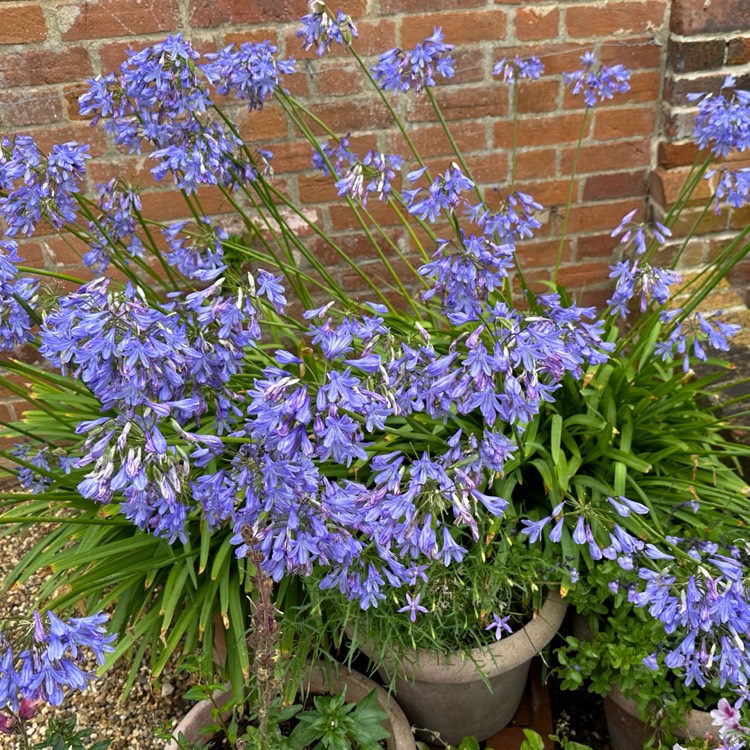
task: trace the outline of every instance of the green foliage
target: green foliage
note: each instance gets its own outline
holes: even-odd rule
[[[72,716],[67,719],[53,716],[47,721],[45,739],[32,747],[35,750],[107,750],[111,740],[101,740],[91,743],[90,737],[93,732],[91,728],[76,729],[76,717]]]

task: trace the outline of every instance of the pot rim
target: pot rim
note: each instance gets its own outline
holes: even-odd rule
[[[340,691],[347,684],[347,696],[359,701],[375,688],[380,708],[388,714],[388,718],[384,722],[391,735],[387,742],[387,750],[416,750],[416,742],[408,720],[393,696],[372,680],[356,670],[348,669],[343,665],[327,664],[319,661],[311,665],[303,681],[308,691],[317,694]],[[181,731],[189,741],[194,742],[204,736],[200,734],[201,730],[212,723],[214,703],[207,699],[195,704],[173,730],[173,739],[166,744],[164,750],[180,750],[176,739]],[[213,697],[217,704],[222,705],[232,697],[232,691],[228,690],[216,690]],[[205,737],[205,743],[209,741],[211,737]]]
[[[538,613],[520,630],[488,646],[474,649],[467,655],[457,654],[447,655],[422,649],[411,652],[400,665],[393,657],[384,658],[383,668],[389,675],[398,671],[398,676],[411,680],[439,683],[465,683],[483,679],[490,679],[514,669],[529,661],[549,643],[562,623],[568,606],[557,590],[551,589]]]

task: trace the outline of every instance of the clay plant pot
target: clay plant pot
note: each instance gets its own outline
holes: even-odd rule
[[[442,741],[456,745],[466,736],[472,736],[481,741],[495,734],[510,722],[520,703],[527,679],[531,659],[549,643],[562,623],[567,607],[557,592],[549,594],[540,612],[522,629],[488,647],[475,649],[466,657],[457,655],[447,656],[427,651],[415,651],[401,663],[387,660],[379,672],[387,685],[395,673],[395,695],[412,725],[423,731],[417,732],[428,740],[436,731]]]
[[[609,733],[611,750],[641,750],[653,732],[639,716],[635,701],[625,697],[617,688],[613,688],[604,700],[604,710]],[[710,712],[691,709],[686,716],[686,725],[675,728],[670,732],[679,740],[701,739],[708,735],[715,736],[717,727],[712,724]]]
[[[373,681],[356,671],[350,671],[342,667],[337,670],[318,663],[311,666],[304,679],[306,685],[310,693],[320,695],[340,693],[346,685],[347,700],[358,703],[375,688],[379,707],[389,715],[383,724],[391,736],[386,741],[386,750],[416,750],[416,744],[408,721],[395,699]],[[165,750],[180,750],[175,738],[182,734],[188,743],[200,742],[204,746],[212,738],[203,734],[203,730],[214,723],[212,715],[214,707],[212,701],[206,700],[196,704],[177,726],[173,732],[173,740],[166,744]],[[232,697],[231,691],[217,691],[214,695],[214,700],[218,706],[226,704]]]

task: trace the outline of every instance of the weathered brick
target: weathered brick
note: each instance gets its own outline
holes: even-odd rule
[[[620,172],[609,174],[594,175],[587,178],[585,183],[582,197],[584,201],[593,200],[600,200],[645,195],[648,182],[648,174],[645,170],[638,172]]]
[[[401,30],[401,47],[410,48],[431,35],[433,26],[442,27],[446,42],[454,44],[467,44],[484,41],[497,42],[505,37],[507,22],[505,11],[490,9],[479,11],[447,12],[431,14],[427,20],[423,17],[407,16],[402,19]]]
[[[559,75],[564,72],[571,71],[580,66],[580,55],[591,46],[581,43],[554,43],[542,42],[534,45],[533,50],[529,50],[528,46],[523,45],[503,46],[493,49],[493,60],[498,60],[504,57],[512,58],[516,56],[528,57],[531,52],[543,61],[545,68],[545,76]]]
[[[622,64],[627,68],[632,70],[641,69],[659,69],[661,65],[661,52],[662,48],[651,35],[629,39],[625,44],[603,44],[600,53],[601,62],[608,65]]]
[[[308,4],[305,0],[190,0],[189,7],[190,21],[191,25],[199,28],[216,27],[225,24],[258,24],[296,20],[306,13]]]
[[[556,7],[546,6],[518,8],[515,14],[514,27],[516,39],[523,41],[536,41],[544,39],[551,39],[557,37],[559,30],[560,11]]]
[[[726,65],[743,65],[750,62],[750,38],[746,37],[739,37],[730,40],[727,44],[726,55]]]
[[[10,124],[17,127],[55,123],[62,119],[64,109],[61,97],[57,91],[42,89],[24,89],[20,91],[8,92],[4,95],[0,104],[0,111],[4,112],[6,121]]]
[[[350,96],[361,91],[366,80],[363,73],[354,61],[349,60],[335,61],[326,61],[320,65],[314,76],[314,80],[319,93],[324,96]]]
[[[537,149],[517,151],[516,156],[516,178],[520,181],[525,181],[537,178],[556,176],[557,172],[556,167],[557,153],[555,149],[549,148],[544,149]]]
[[[590,233],[602,230],[611,230],[616,227],[624,215],[636,208],[642,208],[644,201],[636,201],[631,199],[626,201],[608,201],[597,204],[574,206],[570,209],[568,221],[567,230],[570,234],[583,233]]]
[[[47,26],[45,17],[41,6],[35,3],[31,4],[26,4],[0,8],[0,45],[7,44],[23,44],[44,41],[47,37]]]
[[[576,255],[576,259],[580,260],[594,258],[614,258],[616,249],[619,242],[608,233],[579,237],[577,240]]]
[[[697,79],[691,79],[675,78],[671,77],[666,79],[664,89],[664,100],[670,104],[676,106],[693,106],[687,97],[691,94],[698,93],[706,93],[717,94],[720,90],[726,77],[722,74],[716,75],[703,76]]]
[[[63,41],[84,40],[114,37],[131,37],[144,34],[175,30],[180,26],[177,0],[85,0],[83,2],[56,4],[55,14]]]
[[[538,81],[521,81],[518,85],[518,95],[517,100],[518,112],[524,114],[550,112],[557,109],[560,89],[560,81],[553,79],[542,79]]]
[[[508,159],[506,154],[498,151],[478,155],[468,156],[466,160],[473,178],[478,184],[495,186],[503,183],[507,181]]]
[[[507,90],[493,81],[489,85],[479,86],[467,86],[457,87],[449,86],[436,88],[435,95],[445,118],[449,120],[457,120],[470,118],[497,117],[506,115],[508,110]],[[407,119],[412,122],[422,122],[436,119],[435,113],[429,101],[425,96],[409,100],[409,109],[407,115]]]
[[[278,46],[278,30],[270,26],[248,26],[239,31],[228,32],[224,34],[224,45],[234,44],[239,45],[245,42],[254,43],[260,43],[266,41],[271,42],[274,46]]]
[[[288,135],[289,129],[288,119],[279,106],[272,104],[260,110],[251,111],[244,109],[236,116],[236,123],[241,134],[250,144],[254,141],[272,141],[284,138]]]
[[[446,0],[380,0],[380,9],[381,13],[421,13],[427,11],[441,11],[445,10],[447,5]],[[486,5],[486,0],[450,0],[450,8],[459,9],[474,8]]]
[[[537,201],[547,208],[552,206],[561,205],[566,203],[568,191],[570,183],[570,179],[557,179],[555,180],[546,180],[530,182],[518,181],[518,188],[524,192],[530,193]],[[577,195],[577,181],[574,181],[574,190],[573,194]]]
[[[746,0],[721,0],[707,4],[704,0],[673,0],[670,21],[671,30],[679,34],[687,35],[719,32],[750,28],[750,6]]]
[[[574,6],[565,9],[565,25],[570,36],[580,38],[619,36],[627,36],[635,34],[642,34],[653,28],[659,28],[663,25],[667,3],[663,0],[649,0],[645,2],[608,2],[601,6]]]
[[[663,141],[658,144],[657,156],[659,166],[669,169],[676,167],[689,165],[693,163],[699,152],[698,146],[691,142],[677,144]]]
[[[653,134],[656,123],[656,106],[645,108],[619,108],[607,110],[596,110],[593,133],[594,139],[602,141],[636,137],[649,136]]]
[[[428,124],[408,129],[408,134],[417,151],[425,158],[452,154],[452,148],[441,126],[436,124]],[[485,152],[487,148],[486,131],[484,124],[470,120],[465,120],[454,124],[451,128],[452,134],[459,148],[464,154],[474,152]],[[403,137],[399,132],[389,133],[388,148],[390,152],[409,157],[409,149]]]
[[[578,139],[582,124],[582,117],[575,115],[557,115],[553,116],[530,118],[520,118],[518,125],[518,132],[517,145],[521,147],[528,146],[551,145],[574,142]],[[495,145],[508,147],[512,140],[512,121],[501,121],[494,124]],[[591,127],[590,119],[585,126],[584,138],[590,133]]]
[[[318,118],[338,133],[345,134],[350,131],[381,129],[391,125],[391,117],[385,105],[378,99],[367,97],[356,97],[344,101],[338,100],[324,102],[315,107],[315,113]],[[312,124],[312,128],[316,133],[327,136],[317,125]]]
[[[667,51],[668,63],[672,70],[679,73],[702,71],[715,69],[723,65],[726,43],[723,39],[679,41],[670,39]]]
[[[87,51],[82,47],[70,47],[60,51],[48,49],[37,49],[17,50],[0,54],[0,87],[4,88],[64,83],[73,81],[77,82],[93,73]]]

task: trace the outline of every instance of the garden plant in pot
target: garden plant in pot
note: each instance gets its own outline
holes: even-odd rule
[[[295,67],[268,43],[239,45],[202,57],[179,35],[130,55],[118,72],[92,80],[80,106],[122,146],[149,154],[156,180],[175,180],[194,219],[170,224],[144,215],[137,189],[115,178],[92,200],[82,193],[87,147],[69,142],[43,154],[26,136],[4,139],[1,211],[8,228],[2,244],[2,348],[32,342],[57,373],[9,357],[5,366],[34,385],[31,394],[4,376],[0,383],[28,399],[29,412],[4,432],[26,442],[4,455],[27,492],[7,498],[5,523],[59,522],[26,557],[9,584],[54,561],[56,570],[42,592],[58,606],[113,607],[113,623],[121,637],[113,658],[131,654],[136,665],[150,645],[156,674],[178,648],[188,655],[202,643],[201,667],[211,674],[215,615],[227,630],[227,673],[234,693],[241,701],[253,659],[245,638],[256,569],[274,581],[274,600],[296,658],[341,645],[346,628],[403,695],[419,664],[460,666],[459,683],[475,677],[491,714],[501,702],[492,672],[504,664],[524,675],[523,660],[545,646],[563,615],[562,597],[613,548],[639,572],[632,593],[658,585],[667,598],[691,578],[746,607],[745,572],[718,551],[694,559],[671,540],[673,514],[700,529],[702,513],[720,507],[746,519],[744,496],[725,487],[676,512],[667,494],[644,496],[642,476],[665,480],[667,453],[633,454],[633,411],[617,394],[630,392],[655,409],[682,383],[684,351],[701,360],[705,349],[725,350],[735,327],[698,313],[697,306],[747,251],[742,231],[695,283],[683,308],[667,308],[678,274],[656,264],[678,212],[650,225],[629,214],[615,231],[625,240],[625,258],[612,269],[616,287],[605,310],[577,306],[558,282],[559,254],[545,295],[525,284],[522,241],[540,227],[540,205],[510,182],[499,195],[482,192],[458,148],[449,164],[430,165],[417,153],[391,103],[392,95],[426,97],[455,147],[433,89],[457,64],[439,29],[414,51],[389,50],[371,68],[357,55],[353,22],[315,1],[299,33],[304,45],[325,54],[332,44],[344,44],[383,99],[411,152],[406,158],[373,150],[361,155],[283,88]],[[332,183],[381,262],[388,282],[372,278],[273,181],[272,156],[243,141],[232,108],[260,109],[271,96],[311,145],[312,162]],[[82,259],[97,275],[93,282],[66,276],[73,290],[57,294],[27,277],[61,274],[19,266],[17,239],[32,234],[41,219],[87,248]],[[627,70],[602,66],[588,53],[567,81],[589,108],[627,88]],[[303,225],[368,288],[361,297],[344,288],[296,231]],[[214,187],[237,212],[242,230],[232,234],[206,217],[198,188]],[[737,661],[737,674],[727,688],[741,692],[747,624],[740,622],[734,639],[705,642],[718,659]],[[519,79],[541,76],[540,61],[504,60],[495,71],[516,92]],[[378,200],[397,218],[412,244],[408,252],[370,211]],[[726,171],[715,200],[745,201],[741,178]],[[501,728],[478,723],[437,730],[452,741]],[[623,333],[619,329],[634,296],[643,315]],[[708,167],[698,163],[680,200],[683,206]],[[520,655],[491,649],[505,639]],[[718,98],[728,107],[737,100],[727,90]]]

